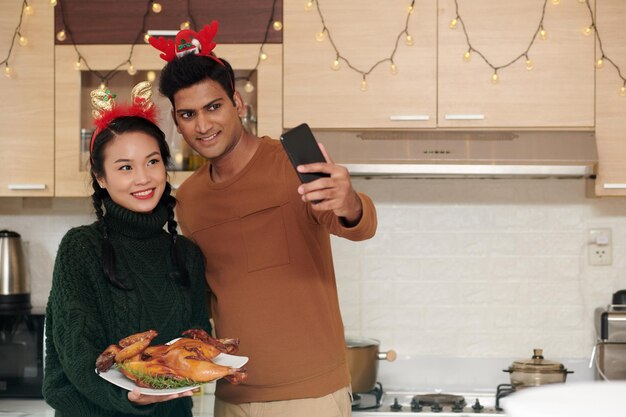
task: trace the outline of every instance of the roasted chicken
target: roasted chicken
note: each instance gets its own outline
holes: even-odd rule
[[[214,339],[202,329],[191,329],[183,332],[183,337],[168,345],[158,345],[150,346],[151,341],[159,334],[154,330],[150,330],[129,336],[106,348],[96,360],[96,367],[99,372],[106,372],[115,364],[122,373],[140,387],[161,388],[190,385],[208,382],[224,377],[232,383],[237,384],[243,382],[247,376],[245,368],[233,368],[216,364],[211,359],[222,353],[231,354],[237,352],[239,340],[235,339]]]

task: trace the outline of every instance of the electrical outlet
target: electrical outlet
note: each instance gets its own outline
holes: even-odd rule
[[[589,265],[596,266],[605,266],[612,265],[612,242],[611,229],[607,228],[601,229],[589,229],[589,236],[588,255]]]

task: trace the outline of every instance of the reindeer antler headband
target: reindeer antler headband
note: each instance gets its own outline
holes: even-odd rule
[[[183,29],[177,33],[174,40],[162,38],[149,37],[149,42],[153,47],[162,52],[159,57],[168,62],[191,53],[201,56],[206,56],[211,58],[224,67],[224,63],[211,52],[215,48],[216,44],[213,40],[218,30],[218,21],[212,21],[210,25],[206,25],[198,32],[188,29]]]
[[[102,86],[95,90],[91,91],[90,95],[93,108],[92,113],[96,128],[92,136],[90,144],[90,153],[92,153],[96,136],[110,124],[114,120],[120,117],[129,116],[143,117],[156,125],[157,112],[152,100],[152,85],[149,81],[144,81],[139,83],[132,89],[131,94],[132,103],[129,105],[118,105],[115,101],[116,95],[112,93],[109,89]]]

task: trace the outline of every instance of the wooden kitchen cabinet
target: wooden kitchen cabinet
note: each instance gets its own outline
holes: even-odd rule
[[[305,1],[285,1],[284,6],[284,127],[292,127],[304,122],[315,128],[407,128],[434,127],[436,123],[436,1],[417,1],[408,30],[415,42],[409,47],[402,36],[394,60],[398,74],[392,75],[390,62],[381,63],[366,78],[368,90],[364,92],[360,90],[362,78],[360,74],[348,68],[346,62],[341,61],[339,70],[332,70],[331,65],[337,56],[327,36],[321,43],[314,36],[323,29],[315,4],[311,10],[305,11]],[[324,1],[319,2],[329,32],[340,53],[355,67],[367,72],[377,61],[390,57],[399,33],[405,28],[408,2],[378,2],[374,5],[356,0],[343,0],[338,2]]]
[[[20,33],[28,39],[27,46],[20,46],[16,39],[8,64],[14,70],[12,78],[0,77],[0,145],[0,196],[24,197],[39,196],[52,196],[54,192],[54,77],[53,68],[54,58],[53,9],[42,1],[29,2],[35,9],[35,14],[23,17]],[[3,54],[7,54],[23,6],[22,2],[4,2],[0,17],[0,37],[3,41]],[[6,66],[2,65],[1,70],[3,75]]]
[[[460,23],[455,30],[448,27],[456,15],[455,0],[439,0],[438,47],[438,126],[448,128],[464,127],[499,128],[564,128],[590,128],[594,126],[594,38],[581,35],[581,29],[590,23],[588,7],[575,1],[561,1],[559,6],[547,1],[544,22],[544,27],[548,35],[546,40],[537,39],[529,51],[529,57],[534,63],[534,70],[526,69],[525,58],[497,72],[500,79],[495,85],[491,80],[493,70],[474,52],[467,63],[462,58],[467,49],[467,42]],[[465,23],[472,46],[483,53],[495,67],[510,62],[526,49],[538,27],[544,1],[538,0],[494,2],[490,0],[458,1],[460,15]]]
[[[620,96],[620,89],[624,84],[614,67],[606,63],[602,69],[596,70],[596,136],[599,160],[598,173],[595,185],[595,192],[597,196],[626,196],[626,142],[624,136],[626,129],[626,96]],[[624,76],[626,73],[626,29],[623,23],[626,19],[626,8],[622,0],[604,0],[596,2],[596,22],[603,43],[604,53],[619,66]],[[597,57],[600,58],[600,48],[598,47]]]
[[[594,42],[592,37],[583,37],[580,29],[590,23],[586,5],[573,1],[563,2],[559,5],[547,4],[544,26],[548,33],[548,40],[537,40],[529,52],[535,67],[532,71],[526,70],[525,59],[499,71],[500,82],[494,85],[491,81],[493,70],[475,54],[466,64],[462,58],[468,47],[462,28],[449,29],[449,23],[456,15],[454,0],[415,2],[416,9],[410,21],[409,31],[416,42],[410,47],[400,40],[396,61],[399,74],[391,76],[388,62],[378,67],[367,78],[369,90],[363,93],[359,88],[361,75],[348,69],[343,61],[338,72],[331,69],[335,53],[327,38],[319,43],[314,37],[323,27],[315,7],[307,13],[304,2],[284,2],[284,127],[291,127],[305,121],[315,128],[507,128],[592,128],[594,124]],[[395,2],[369,7],[356,0],[320,3],[326,24],[338,49],[358,67],[368,69],[371,64],[389,55],[406,17],[406,3]],[[495,66],[508,62],[524,51],[537,29],[544,0],[494,2],[490,0],[459,0],[460,13],[466,24],[473,46],[484,53]],[[395,116],[406,116],[417,120],[392,120]]]
[[[56,90],[55,136],[56,140],[55,153],[56,196],[86,196],[92,193],[87,166],[87,152],[92,126],[89,92],[99,86],[99,79],[92,73],[73,69],[78,56],[72,46],[56,46],[55,54]],[[154,100],[160,110],[160,125],[170,142],[174,163],[184,170],[187,165],[182,164],[186,145],[176,132],[171,120],[169,101],[158,93],[158,72],[165,64],[155,49],[148,45],[136,45],[134,51],[132,62],[138,73],[131,77],[124,68],[109,81],[108,85],[117,95],[117,103],[130,102],[130,90],[134,84],[145,79],[146,71],[151,70],[156,72],[157,78],[154,82]],[[260,64],[254,77],[255,84],[253,110],[257,121],[256,128],[258,135],[267,135],[277,138],[282,131],[282,45],[265,44],[264,49],[269,58]],[[131,45],[81,45],[79,49],[93,70],[105,73],[127,59]],[[260,44],[227,44],[216,46],[215,53],[229,61],[238,74],[247,75],[257,62]],[[170,182],[176,189],[193,171],[170,171]],[[247,93],[240,88],[238,80],[238,88],[246,101]]]

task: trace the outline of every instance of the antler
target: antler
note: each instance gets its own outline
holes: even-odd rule
[[[100,118],[103,113],[107,111],[111,111],[116,102],[114,100],[117,96],[111,92],[108,88],[101,87],[90,92],[91,102],[93,107],[92,114],[95,120],[96,119]]]
[[[152,84],[148,81],[144,81],[139,83],[132,89],[131,93],[131,97],[133,104],[138,105],[147,110],[151,108],[154,104],[152,101],[152,94],[153,96],[152,88]]]
[[[175,50],[175,45],[174,41],[170,39],[166,39],[163,37],[156,38],[151,36],[149,39],[149,43],[155,48],[163,52],[160,56],[163,59],[168,62],[172,61],[176,57]]]
[[[200,55],[207,56],[211,54],[211,51],[215,48],[216,44],[213,40],[217,32],[218,28],[218,21],[212,21],[210,25],[206,25],[197,33],[196,38],[200,41],[201,51],[197,54]]]

